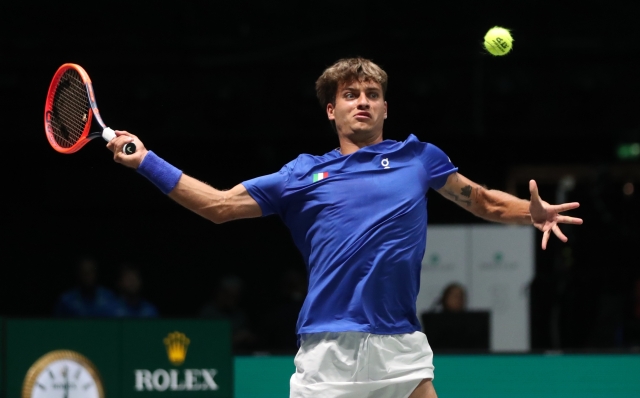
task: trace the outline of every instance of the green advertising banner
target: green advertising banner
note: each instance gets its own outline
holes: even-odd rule
[[[65,321],[47,320],[5,320],[5,367],[6,397],[34,397],[41,398],[73,395],[90,398],[117,397],[120,373],[119,352],[119,323],[111,321],[91,321],[69,320]]]
[[[233,397],[233,366],[230,341],[231,330],[228,322],[199,320],[170,321],[160,320],[127,322],[122,324],[122,398],[183,397]]]
[[[230,324],[225,321],[201,320],[5,320],[4,338],[2,367],[5,372],[0,384],[6,397],[36,398],[63,397],[90,398],[200,397],[233,398],[233,363],[230,340]]]

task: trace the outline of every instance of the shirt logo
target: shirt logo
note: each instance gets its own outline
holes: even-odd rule
[[[381,166],[382,165],[384,169],[386,169],[390,168],[389,163],[389,162],[388,158],[384,158],[381,162]]]
[[[318,173],[314,173],[313,176],[313,182],[315,182],[328,178],[329,175],[328,172],[322,172]]]

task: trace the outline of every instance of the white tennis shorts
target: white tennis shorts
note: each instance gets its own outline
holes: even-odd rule
[[[290,398],[407,398],[423,379],[434,379],[433,353],[424,333],[418,332],[409,334],[383,335],[355,332],[329,332],[302,335],[300,348],[295,358],[296,373],[290,378]]]

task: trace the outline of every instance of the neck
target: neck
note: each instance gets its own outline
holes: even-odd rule
[[[353,153],[364,147],[376,144],[383,141],[382,131],[378,132],[380,133],[368,135],[365,137],[357,137],[357,134],[352,134],[351,136],[347,136],[339,134],[340,152],[343,155],[348,155]]]

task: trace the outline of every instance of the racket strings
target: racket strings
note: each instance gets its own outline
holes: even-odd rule
[[[56,143],[62,147],[72,147],[81,137],[89,120],[89,112],[90,106],[85,85],[77,71],[70,69],[63,74],[58,83],[51,106],[52,112],[51,123]]]

